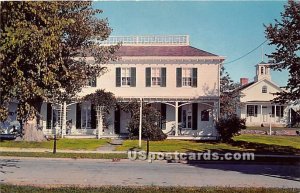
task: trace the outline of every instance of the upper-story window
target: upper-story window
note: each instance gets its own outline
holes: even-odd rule
[[[116,68],[116,86],[119,87],[123,86],[126,87],[130,86],[131,87],[135,87],[136,85],[136,68],[134,67],[128,67],[124,68]]]
[[[164,67],[152,67],[154,68],[147,67],[145,70],[146,83],[146,87],[156,86],[165,87],[166,87],[166,68]]]
[[[126,86],[126,85],[130,86],[131,84],[131,69],[129,68],[121,68],[121,80],[122,80],[121,82],[122,86]]]
[[[197,68],[177,68],[176,71],[176,86],[179,87],[197,87]]]
[[[262,93],[267,93],[267,86],[264,85],[262,88]]]
[[[183,68],[182,71],[182,86],[192,86],[192,68]]]
[[[161,84],[161,68],[152,68],[151,71],[151,81],[153,86],[160,86]]]

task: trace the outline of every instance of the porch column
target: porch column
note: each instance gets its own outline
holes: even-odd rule
[[[178,103],[176,100],[175,105],[175,136],[178,136],[178,110],[179,106],[178,108]]]
[[[291,110],[293,109],[289,108],[289,127],[291,128],[292,127],[291,124],[291,117],[292,119]]]
[[[260,121],[262,124],[263,120],[262,107],[262,105],[260,105]]]
[[[103,134],[103,126],[102,111],[103,107],[99,106],[97,106],[96,109],[96,115],[98,124],[97,126],[98,134],[97,138],[100,139]]]
[[[276,107],[277,109],[276,104],[274,110],[275,110],[274,114],[275,112],[274,119],[274,123],[276,123],[277,116],[276,113]]]
[[[139,122],[139,147],[143,146],[142,145],[142,104],[143,106],[142,101],[144,99],[140,98],[140,107]]]
[[[61,137],[63,138],[66,132],[66,112],[67,106],[65,100],[62,105],[62,124],[61,129],[62,127],[61,132]]]

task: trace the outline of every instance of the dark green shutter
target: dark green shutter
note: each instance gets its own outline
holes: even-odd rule
[[[272,117],[275,117],[275,106],[272,106]]]
[[[197,87],[197,68],[193,68],[192,71],[192,87]]]
[[[120,87],[121,85],[121,68],[117,67],[119,68],[116,68],[116,87]]]
[[[176,87],[182,87],[182,68],[176,68]]]
[[[120,109],[118,106],[117,109],[115,109],[114,119],[115,118],[114,124],[115,130],[115,134],[120,134]]]
[[[166,104],[162,103],[161,104],[161,129],[165,130],[166,128],[166,106],[167,108]]]
[[[198,103],[193,103],[192,106],[192,128],[193,130],[197,130],[198,126],[197,127],[198,119]]]
[[[161,87],[166,87],[166,68],[164,67],[162,68],[161,69]]]
[[[178,110],[178,121],[179,123],[182,122],[182,107],[179,107]],[[178,103],[179,106],[181,103]]]
[[[78,103],[76,105],[76,129],[81,129],[81,105],[82,104]]]
[[[258,107],[259,106],[255,105],[254,104],[255,112],[254,116],[257,117],[258,111]]]
[[[96,124],[97,118],[95,106],[93,103],[91,106],[91,127],[92,129],[96,129]]]
[[[46,127],[47,129],[51,129],[51,125],[52,113],[52,108],[51,103],[47,103],[46,109],[47,107],[47,112]]]
[[[151,87],[151,68],[149,67],[148,66],[145,70],[146,78],[145,82],[146,80],[146,87]]]
[[[131,67],[131,85],[129,86],[133,87],[136,87],[136,68],[135,67]]]
[[[284,106],[280,106],[280,117],[283,117],[284,113]]]

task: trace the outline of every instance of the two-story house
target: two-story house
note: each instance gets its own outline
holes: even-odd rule
[[[121,59],[104,65],[107,69],[106,73],[92,80],[78,95],[81,97],[94,92],[98,89],[104,89],[113,93],[119,101],[142,100],[144,104],[150,104],[156,107],[161,113],[163,120],[161,125],[161,129],[168,134],[170,138],[178,136],[189,136],[208,139],[214,139],[218,136],[215,127],[215,122],[218,118],[219,110],[219,88],[220,84],[219,80],[220,68],[224,58],[191,46],[189,42],[189,36],[185,35],[162,35],[158,36],[114,36],[103,42],[103,46],[123,42],[117,54]],[[88,101],[87,102],[58,105],[44,103],[42,107],[43,120],[42,118],[43,132],[48,135],[59,132],[64,136],[96,136],[105,137],[121,135],[128,133],[127,124],[130,118],[129,114],[117,109],[112,110],[106,118],[108,126],[101,131],[101,135],[96,127],[97,117],[94,109]],[[92,61],[92,57],[86,59]]]

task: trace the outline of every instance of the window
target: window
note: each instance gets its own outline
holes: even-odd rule
[[[275,110],[276,112],[276,117],[283,117],[284,113],[284,106],[272,106],[272,117],[275,117]]]
[[[91,105],[85,104],[83,103],[81,111],[81,128],[84,129],[90,129],[91,127]]]
[[[152,86],[160,86],[161,84],[161,68],[152,68],[151,71],[151,78]]]
[[[205,110],[201,111],[201,121],[209,121],[209,111],[208,110]]]
[[[258,117],[257,116],[257,105],[247,105],[247,117],[252,116]]]
[[[263,76],[264,72],[264,67],[261,67],[261,73]]]
[[[182,85],[188,87],[188,86],[192,86],[192,69],[190,68],[182,68]]]
[[[262,89],[262,93],[267,93],[267,86],[263,86]]]
[[[131,84],[131,69],[129,68],[121,68],[121,80],[122,86],[130,86]]]
[[[95,76],[91,78],[88,80],[87,86],[96,87],[96,77]]]

